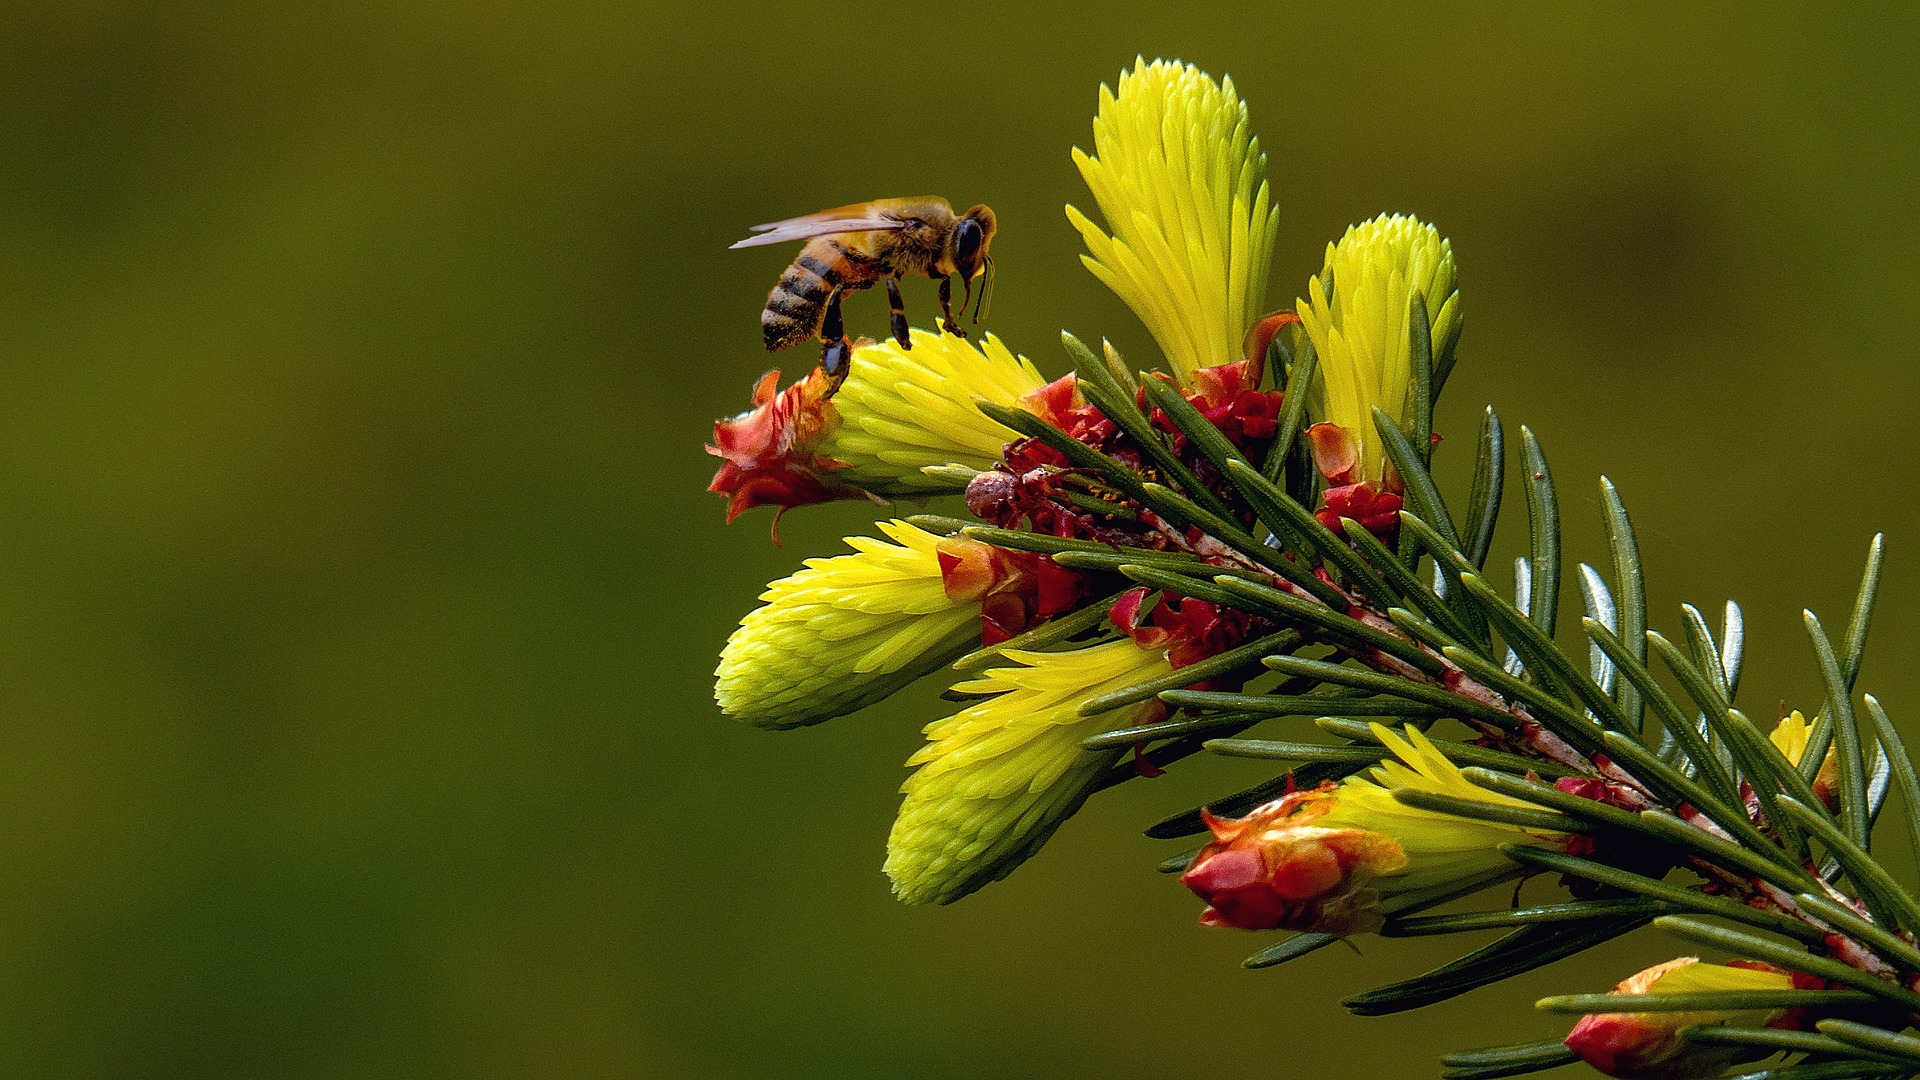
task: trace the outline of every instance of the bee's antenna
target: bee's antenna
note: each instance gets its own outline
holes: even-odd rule
[[[988,256],[984,258],[985,272],[985,279],[983,283],[981,300],[976,307],[973,322],[977,325],[982,317],[990,312],[991,300],[995,277],[993,260]]]

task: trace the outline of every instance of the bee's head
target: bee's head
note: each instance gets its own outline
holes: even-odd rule
[[[963,312],[972,296],[972,281],[984,272],[988,275],[979,306],[975,308],[974,322],[978,323],[992,286],[992,260],[987,252],[996,227],[994,212],[985,205],[975,205],[964,214],[951,234],[949,257],[966,288],[960,307]]]
[[[950,254],[953,265],[963,281],[969,282],[982,273],[988,263],[988,249],[996,228],[996,220],[993,211],[985,205],[975,205],[964,214],[951,234]]]

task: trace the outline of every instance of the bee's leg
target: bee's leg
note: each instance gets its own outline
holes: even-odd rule
[[[951,276],[942,276],[938,290],[938,296],[942,314],[941,328],[946,332],[962,338],[966,336],[963,328],[954,320],[951,309]]]
[[[820,332],[823,347],[820,365],[829,378],[828,397],[835,393],[847,376],[853,351],[852,346],[845,336],[841,307],[842,290],[836,288],[830,295],[826,305]]]
[[[894,338],[904,351],[912,348],[898,277],[889,277],[886,284],[889,298],[891,330]]]

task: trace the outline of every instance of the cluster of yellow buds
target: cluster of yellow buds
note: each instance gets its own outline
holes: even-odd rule
[[[711,451],[725,460],[711,488],[729,497],[729,518],[759,504],[781,509],[834,498],[901,499],[968,490],[968,504],[995,524],[1022,523],[1060,535],[1113,539],[1082,497],[1060,489],[1059,461],[981,408],[1016,409],[1074,429],[1083,442],[1112,451],[1120,435],[1070,378],[1048,387],[1033,365],[990,335],[981,343],[915,329],[910,351],[890,340],[859,345],[842,386],[816,372],[781,390],[773,373],[756,386],[753,410],[717,424]],[[1107,228],[1070,206],[1067,215],[1089,245],[1085,263],[1141,316],[1165,355],[1175,384],[1225,434],[1250,448],[1275,436],[1281,394],[1260,389],[1261,365],[1240,363],[1239,344],[1260,311],[1277,227],[1261,149],[1231,80],[1216,81],[1189,64],[1143,61],[1100,95],[1092,152],[1073,152]],[[795,727],[855,711],[970,652],[1078,609],[1095,580],[1007,552],[982,557],[979,544],[896,520],[879,526],[887,539],[849,537],[855,554],[808,560],[805,569],[770,586],[723,650],[715,695],[724,713],[767,728]],[[1198,630],[1195,603],[1141,616],[1184,623],[1171,639],[1109,624],[1110,640],[1064,651],[1014,652],[955,691],[985,696],[981,703],[929,726],[885,864],[905,901],[949,901],[1006,872],[1078,807],[1120,755],[1080,749],[1082,738],[1165,715],[1154,699],[1086,714],[1081,703],[1230,648],[1245,625]],[[1450,344],[1459,324],[1450,255],[1431,229],[1399,216],[1363,226],[1329,249],[1329,271],[1311,280],[1301,316],[1323,355],[1308,405],[1319,432],[1333,425],[1369,448],[1367,409],[1378,402],[1403,418],[1408,407],[1407,371],[1408,289],[1432,295],[1436,334]],[[1166,546],[1148,532],[1131,542]]]
[[[772,374],[755,389],[755,409],[716,425],[713,452],[726,460],[712,486],[730,498],[729,517],[755,505],[793,506],[833,498],[909,499],[967,488],[969,507],[990,522],[1113,543],[1124,524],[1126,545],[1179,546],[1150,513],[1125,522],[1065,485],[1064,458],[1009,429],[993,406],[1041,417],[1105,453],[1139,453],[1071,377],[1047,387],[1033,366],[990,336],[979,346],[954,335],[913,330],[910,352],[892,341],[860,345],[838,391],[818,372],[780,391]],[[1087,266],[1136,311],[1160,345],[1179,391],[1225,435],[1250,452],[1276,436],[1281,393],[1259,388],[1265,351],[1243,363],[1239,345],[1260,312],[1277,226],[1261,151],[1231,80],[1216,81],[1189,64],[1143,61],[1100,97],[1092,152],[1073,152],[1107,228],[1069,206],[1067,215],[1088,243]],[[1206,604],[1164,602],[1137,613],[1134,627],[1100,619],[1109,640],[1049,651],[1014,651],[954,691],[982,696],[978,704],[928,726],[885,863],[904,901],[949,901],[1005,874],[1073,813],[1116,764],[1120,751],[1082,749],[1085,737],[1160,719],[1167,710],[1149,695],[1117,708],[1087,712],[1083,703],[1228,650],[1257,628],[1245,619],[1221,621]],[[862,708],[969,652],[1082,609],[1103,589],[1097,575],[1067,573],[1045,558],[1024,563],[1012,552],[964,558],[965,537],[939,536],[900,519],[880,526],[888,539],[848,538],[856,554],[808,561],[805,570],[772,584],[724,648],[715,696],[724,712],[762,727],[795,727]],[[1349,430],[1382,494],[1368,408],[1379,403],[1403,419],[1409,407],[1409,289],[1430,295],[1436,336],[1450,345],[1459,325],[1450,254],[1430,227],[1399,216],[1364,225],[1329,249],[1329,270],[1312,279],[1299,317],[1323,356],[1307,404],[1316,430]],[[1343,814],[1390,808],[1355,780],[1342,789]],[[1352,502],[1334,485],[1335,509]]]

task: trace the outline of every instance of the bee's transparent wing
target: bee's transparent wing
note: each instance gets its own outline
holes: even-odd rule
[[[759,246],[834,234],[883,230],[898,230],[908,227],[905,219],[884,214],[876,209],[872,203],[860,203],[751,227],[750,231],[758,234],[731,245],[731,249]]]

